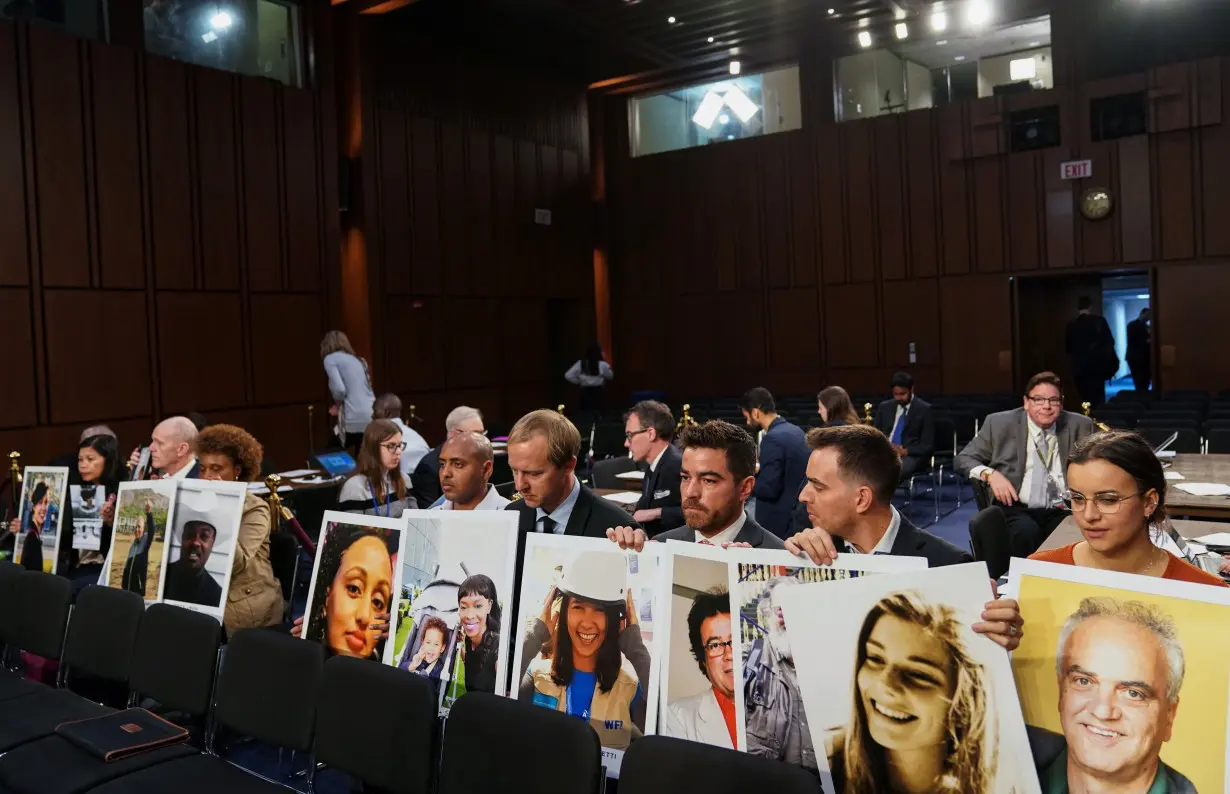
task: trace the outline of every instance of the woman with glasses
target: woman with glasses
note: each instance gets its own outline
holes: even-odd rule
[[[1221,579],[1159,548],[1154,542],[1152,528],[1165,522],[1165,496],[1167,486],[1162,465],[1148,442],[1134,432],[1108,431],[1087,436],[1075,445],[1069,457],[1066,475],[1068,489],[1067,500],[1084,540],[1061,548],[1034,554],[1030,559],[1225,587]]]
[[[339,510],[385,517],[399,518],[405,510],[416,508],[415,500],[408,493],[408,483],[400,468],[401,456],[406,447],[400,429],[392,420],[383,419],[370,422],[364,432],[354,472],[343,484],[339,494]]]

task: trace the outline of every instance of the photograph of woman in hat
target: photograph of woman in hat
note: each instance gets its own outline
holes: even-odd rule
[[[525,640],[521,659],[529,660],[520,683],[519,700],[563,712],[588,720],[598,733],[604,747],[622,750],[644,733],[650,656],[641,638],[628,581],[628,560],[625,554],[602,551],[580,551],[560,566],[556,584],[548,593],[543,610]]]

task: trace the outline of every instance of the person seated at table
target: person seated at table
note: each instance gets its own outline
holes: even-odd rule
[[[429,509],[436,510],[503,510],[511,501],[502,497],[490,483],[494,458],[494,452],[490,439],[479,433],[463,433],[447,439],[439,454],[440,474],[440,484],[443,494]]]
[[[395,423],[401,431],[406,447],[401,457],[400,469],[405,477],[411,478],[415,469],[425,455],[430,452],[430,447],[424,438],[401,419],[403,404],[396,394],[386,393],[376,398],[372,410],[372,419],[388,419]]]
[[[1067,500],[1084,540],[1056,549],[1035,553],[1030,559],[1225,587],[1221,579],[1159,548],[1152,539],[1152,529],[1166,520],[1165,499],[1167,484],[1161,463],[1149,443],[1136,433],[1124,431],[1097,432],[1084,438],[1072,448],[1067,467]]]
[[[343,484],[339,494],[339,509],[343,511],[385,517],[399,518],[406,509],[416,509],[416,502],[408,493],[408,484],[400,469],[400,461],[405,445],[400,429],[391,420],[381,419],[370,422],[364,431],[355,470]]]
[[[200,470],[193,450],[198,432],[195,424],[186,416],[173,416],[159,423],[151,433],[149,464],[153,471],[147,474],[146,479],[169,479],[198,478]],[[133,450],[128,461],[129,471],[134,470],[140,462],[141,450],[137,448]]]
[[[278,624],[282,621],[284,608],[281,587],[273,572],[270,559],[271,513],[267,502],[249,493],[245,496],[244,510],[232,563],[232,573],[223,623],[230,634],[243,628],[256,628]],[[198,435],[197,452],[201,469],[201,479],[246,482],[257,481],[260,475],[263,448],[255,438],[239,427],[223,424],[209,426]]]
[[[818,414],[825,427],[829,427],[859,424],[860,422],[849,395],[845,389],[839,386],[828,386],[817,394]]]
[[[74,589],[79,590],[90,584],[97,583],[111,544],[114,510],[119,483],[123,473],[118,444],[114,434],[109,432],[90,436],[81,439],[78,449],[75,473],[70,472],[69,485],[102,489],[105,495],[98,507],[98,517],[102,519],[98,550],[75,549],[70,552],[76,559],[72,564],[67,575],[74,583]],[[70,510],[65,513],[65,528],[66,537],[73,537],[74,511]]]
[[[417,504],[427,506],[434,504],[442,494],[439,481],[440,469],[439,457],[443,444],[433,448],[421,458],[410,478],[413,496]],[[485,434],[486,430],[481,412],[477,409],[466,406],[457,406],[446,416],[446,440],[462,433],[476,433]]]

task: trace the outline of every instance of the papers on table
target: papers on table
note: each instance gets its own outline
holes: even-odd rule
[[[254,495],[267,495],[269,492],[269,488],[263,483],[254,482],[248,485],[248,492]],[[290,492],[293,488],[288,485],[278,486],[278,493]]]
[[[299,469],[283,472],[279,472],[279,476],[290,479],[301,477],[307,475],[313,475],[318,473],[318,470],[314,469]]]
[[[1183,480],[1186,478],[1181,473],[1173,471],[1167,471],[1163,473],[1166,480],[1171,481]]]
[[[293,480],[297,484],[308,485],[332,482],[339,479],[345,475],[330,476],[326,475],[320,475],[316,476],[297,479]]]
[[[1178,453],[1172,450],[1161,450],[1156,452],[1156,456],[1160,459],[1165,459],[1174,458]]]
[[[1230,495],[1230,485],[1219,483],[1182,482],[1176,485],[1176,488],[1192,495],[1199,496],[1225,496]]]
[[[629,491],[609,494],[605,494],[604,498],[621,505],[634,504],[639,501],[641,494]]]
[[[618,478],[631,481],[644,481],[645,473],[641,471],[629,471],[623,472],[614,475]]]
[[[1217,532],[1195,539],[1198,542],[1207,546],[1211,546],[1230,547],[1230,532]]]

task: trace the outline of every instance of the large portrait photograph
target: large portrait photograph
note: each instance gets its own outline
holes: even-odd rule
[[[444,712],[468,690],[506,695],[509,628],[518,541],[518,517],[508,511],[446,511],[412,510],[404,513],[406,535],[401,558],[401,578],[392,643],[386,643],[385,662],[440,682],[441,706]]]
[[[57,573],[60,532],[65,504],[68,475],[68,467],[41,467],[29,466],[24,468],[20,505],[19,530],[14,540],[14,560],[28,569],[52,573]]]
[[[189,479],[178,481],[173,522],[167,537],[166,552],[167,561],[162,570],[161,600],[223,619],[247,488],[247,483]]]
[[[159,600],[167,532],[173,519],[178,480],[161,480],[145,482],[120,482],[116,504],[111,545],[105,568],[106,585],[140,594],[148,604]]]
[[[108,496],[104,485],[91,483],[69,486],[69,493],[73,522],[72,548],[80,550],[99,551],[101,547],[103,521],[101,512]]]
[[[730,549],[725,552],[729,559],[731,603],[737,611],[738,625],[734,637],[734,658],[739,671],[735,693],[735,719],[739,747],[752,755],[798,765],[818,775],[819,768],[800,689],[796,663],[782,609],[773,603],[774,592],[785,586],[847,580],[871,574],[923,570],[928,567],[925,558],[878,555],[841,555],[832,566],[819,566],[783,551],[756,549]]]
[[[623,551],[605,539],[538,534],[527,536],[521,587],[518,602],[513,681],[519,701],[565,713],[589,722],[600,738],[608,777],[617,777],[625,750],[641,736],[656,732],[657,672],[654,662],[655,625],[657,621],[658,549],[648,545],[642,553]]]
[[[386,630],[396,609],[402,574],[400,558],[406,520],[329,511],[324,514],[317,553],[308,593],[303,638],[323,645],[328,656],[340,655],[382,661],[386,652]]]
[[[993,641],[972,631],[993,591],[984,562],[935,569],[776,588],[772,601],[783,610],[823,787],[827,794],[863,794],[867,792],[907,792],[913,794],[954,791],[970,794],[1035,794],[1039,789],[1007,651]]]
[[[1014,558],[1009,576],[1018,586],[1018,600],[1027,629],[1012,661],[1036,768],[1044,794],[1082,790],[1116,793],[1210,794],[1230,791],[1227,766],[1230,743],[1227,722],[1230,692],[1230,589]]]

